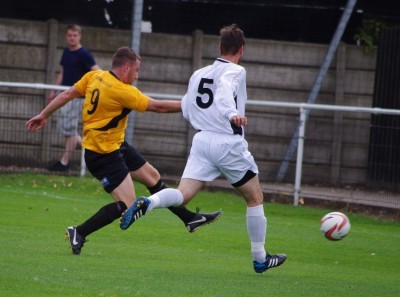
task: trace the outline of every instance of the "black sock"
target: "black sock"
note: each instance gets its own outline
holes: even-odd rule
[[[147,188],[151,194],[154,194],[166,188],[167,188],[161,179],[160,179],[155,186],[151,187],[149,187]]]
[[[81,236],[85,237],[103,227],[111,223],[122,215],[123,212],[127,209],[126,204],[121,201],[111,203],[102,207],[99,211],[81,225],[77,226],[77,231]]]
[[[192,212],[185,207],[168,207],[168,209],[182,220],[185,224],[190,221],[195,217],[195,213]],[[160,179],[156,185],[152,187],[148,187],[148,191],[149,190],[151,194],[154,194],[166,188],[167,188],[161,179]]]

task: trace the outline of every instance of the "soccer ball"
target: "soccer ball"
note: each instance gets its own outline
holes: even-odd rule
[[[338,212],[332,212],[327,214],[321,219],[320,224],[320,230],[328,240],[341,240],[349,233],[351,225],[349,220],[345,214]]]

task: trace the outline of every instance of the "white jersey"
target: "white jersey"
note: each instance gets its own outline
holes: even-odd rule
[[[214,63],[195,72],[190,79],[187,93],[182,100],[182,109],[183,115],[195,129],[200,131],[194,136],[190,153],[182,178],[187,178],[202,181],[212,181],[222,173],[234,187],[242,185],[242,180],[250,170],[253,174],[258,174],[258,169],[253,157],[248,150],[248,146],[243,134],[243,127],[238,127],[229,121],[235,115],[244,115],[247,98],[246,87],[246,73],[243,67],[223,59],[218,58]]]
[[[197,130],[228,134],[238,134],[243,135],[243,127],[238,127],[231,123],[230,119],[234,116],[239,114],[244,116],[247,97],[246,86],[246,70],[241,66],[220,58],[218,58],[213,64],[205,67],[194,72],[190,79],[187,92],[182,100],[182,111],[183,115],[191,124]]]

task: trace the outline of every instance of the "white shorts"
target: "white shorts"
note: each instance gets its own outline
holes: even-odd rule
[[[248,150],[248,142],[240,135],[236,135],[222,134],[205,131],[201,131],[194,136],[192,146],[189,157],[184,170],[182,178],[188,178],[203,181],[211,181],[223,174],[232,185],[241,180],[248,170],[258,174],[258,168],[251,153]]]

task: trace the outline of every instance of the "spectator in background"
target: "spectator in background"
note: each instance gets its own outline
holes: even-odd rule
[[[81,45],[81,26],[74,24],[67,25],[65,37],[68,46],[64,50],[61,58],[59,74],[56,79],[56,85],[72,86],[76,82],[85,74],[91,70],[100,70],[99,66],[97,65],[93,56],[86,48]],[[60,132],[66,139],[65,145],[65,149],[60,159],[55,163],[49,166],[48,171],[54,171],[67,172],[69,169],[69,163],[75,148],[82,145],[82,139],[78,131],[78,126],[82,108],[83,100],[74,100],[63,106],[59,111],[57,121],[58,128]],[[47,100],[49,104],[56,95],[56,91],[51,91],[48,96]]]

